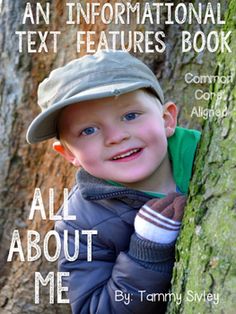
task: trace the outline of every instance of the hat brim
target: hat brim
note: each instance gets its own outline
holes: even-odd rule
[[[61,100],[42,112],[33,120],[28,129],[26,136],[27,142],[31,144],[37,143],[51,138],[56,137],[56,128],[58,115],[61,110],[69,105],[82,102],[84,101],[97,99],[115,96],[119,96],[119,95],[134,91],[141,88],[152,88],[155,92],[154,88],[150,85],[150,81],[145,83],[144,81],[140,82],[129,82],[112,84],[89,89],[72,96],[66,99]]]

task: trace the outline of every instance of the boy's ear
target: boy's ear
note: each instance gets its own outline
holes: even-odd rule
[[[80,164],[77,158],[67,149],[59,142],[61,141],[57,141],[53,143],[53,150],[54,150],[75,166],[78,167],[80,167]]]
[[[172,102],[168,102],[164,105],[163,112],[163,116],[165,127],[166,132],[166,136],[169,137],[173,135],[174,134],[177,123],[177,117],[178,113],[177,106]]]

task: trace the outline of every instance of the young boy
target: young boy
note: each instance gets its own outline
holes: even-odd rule
[[[61,68],[54,70],[47,79],[40,84],[38,94],[39,104],[43,111],[30,125],[27,135],[28,143],[34,143],[55,137],[59,140],[54,143],[54,149],[75,166],[81,168],[77,175],[77,183],[69,197],[69,214],[77,216],[75,221],[56,221],[56,229],[59,233],[63,242],[63,230],[69,230],[69,239],[71,255],[74,250],[74,230],[97,230],[97,235],[93,237],[93,262],[87,262],[87,242],[85,236],[81,236],[79,258],[71,263],[62,252],[59,263],[59,271],[70,272],[64,283],[68,288],[68,293],[73,313],[108,313],[164,313],[168,297],[167,293],[170,286],[171,274],[174,262],[174,247],[180,228],[188,185],[190,180],[195,151],[200,137],[199,132],[176,127],[177,111],[175,104],[171,103],[164,104],[163,92],[156,78],[147,66],[127,53],[120,51],[101,51],[73,61]]]

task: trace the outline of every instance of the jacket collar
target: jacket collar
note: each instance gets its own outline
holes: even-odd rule
[[[77,184],[83,197],[88,200],[92,200],[113,199],[122,199],[126,203],[134,205],[137,203],[137,207],[140,206],[140,202],[146,202],[150,197],[145,193],[141,191],[130,189],[124,186],[114,186],[110,184],[106,181],[95,177],[86,172],[83,168],[77,172],[76,180],[77,178]]]
[[[173,136],[168,139],[168,152],[172,163],[174,179],[179,189],[183,193],[187,193],[190,179],[191,179],[192,169],[196,149],[200,136],[200,132],[177,127]],[[115,186],[110,184],[104,180],[95,177],[86,172],[86,171],[82,169],[77,172],[76,180],[83,197],[88,200],[95,200],[110,199],[114,198],[118,199],[127,200],[124,202],[132,201],[133,204],[136,199],[137,203],[144,202],[152,197],[143,192],[135,190],[122,186]]]

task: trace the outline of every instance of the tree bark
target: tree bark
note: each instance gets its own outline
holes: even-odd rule
[[[163,85],[167,100],[171,99],[177,102],[180,108],[180,123],[185,126],[201,128],[201,119],[189,119],[190,111],[194,103],[193,92],[196,86],[186,84],[183,79],[185,73],[191,69],[198,73],[213,73],[215,66],[215,54],[210,54],[206,51],[199,56],[193,53],[181,54],[181,50],[179,34],[183,26],[173,25],[148,25],[137,25],[132,21],[131,25],[104,25],[100,23],[93,25],[66,25],[67,14],[65,9],[67,1],[49,1],[51,5],[51,21],[49,27],[42,22],[38,25],[22,24],[22,19],[27,0],[18,1],[2,0],[0,4],[0,48],[1,54],[0,77],[0,101],[1,105],[0,126],[0,189],[1,193],[0,200],[0,308],[1,314],[48,313],[70,313],[69,305],[57,304],[49,304],[48,288],[42,288],[40,304],[34,304],[34,272],[39,271],[46,275],[50,270],[56,272],[56,263],[48,263],[43,256],[37,262],[21,262],[18,256],[11,262],[7,262],[7,258],[13,230],[19,230],[22,240],[24,253],[26,253],[27,230],[36,230],[40,232],[42,241],[46,233],[53,228],[53,221],[42,221],[38,215],[32,222],[28,220],[29,212],[35,187],[39,187],[42,192],[46,211],[48,207],[48,194],[49,188],[55,188],[55,210],[62,202],[62,193],[64,186],[70,188],[74,183],[74,169],[53,153],[51,147],[52,141],[32,146],[28,145],[25,140],[26,131],[30,123],[39,111],[36,104],[37,96],[37,85],[48,75],[51,70],[64,64],[69,61],[86,53],[83,49],[79,55],[74,48],[77,30],[87,30],[96,31],[96,44],[101,30],[150,30],[155,31],[162,30],[167,34],[166,39],[167,51],[163,54],[148,54],[136,53],[136,56],[146,62],[155,73]],[[18,42],[15,32],[20,30],[29,31],[52,31],[58,30],[62,32],[60,39],[57,53],[31,53],[17,51]],[[186,27],[192,32],[196,31],[198,25],[194,24]],[[216,26],[208,24],[204,30],[208,31]],[[228,1],[221,1],[221,5],[225,10]],[[55,244],[50,245],[50,252],[54,252]],[[47,0],[40,0],[40,4],[44,7]],[[225,138],[228,139],[227,124],[224,128],[226,133]],[[201,106],[206,106],[207,101],[202,101]],[[233,124],[228,122],[230,131]],[[38,1],[29,1],[33,5]],[[164,11],[162,21],[166,18]],[[207,89],[207,84],[201,87]],[[215,181],[219,180],[216,174]],[[210,129],[211,135],[214,129]],[[109,1],[114,4],[115,0]],[[48,42],[49,47],[53,44]]]
[[[213,91],[222,93],[222,100],[212,99],[207,108],[222,111],[226,108],[228,113],[225,117],[214,117],[207,119],[203,127],[202,137],[195,166],[195,172],[192,180],[189,198],[184,219],[184,225],[177,246],[177,260],[174,271],[172,293],[182,297],[182,301],[179,305],[173,297],[166,313],[225,313],[229,314],[235,313],[236,277],[236,253],[235,249],[236,237],[235,229],[236,221],[235,211],[236,197],[235,189],[236,179],[236,127],[235,123],[236,119],[235,109],[236,89],[235,85],[236,79],[235,71],[236,57],[236,32],[235,17],[236,5],[235,1],[231,1],[227,15],[224,30],[232,30],[232,35],[230,45],[233,53],[222,53],[218,55],[216,76],[232,76],[231,82],[227,84],[214,83],[212,87]],[[210,294],[214,297],[209,297],[208,302],[206,294]],[[201,300],[197,300],[197,296],[202,296]],[[206,297],[203,297],[204,292]]]

